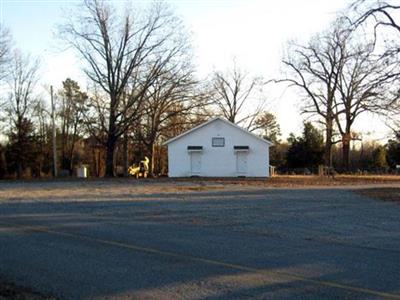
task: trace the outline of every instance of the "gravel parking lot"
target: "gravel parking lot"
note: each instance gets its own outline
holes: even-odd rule
[[[34,195],[34,185],[21,189],[21,195],[10,185],[0,185],[0,278],[56,298],[67,299],[145,298],[180,299],[361,299],[400,298],[400,205],[392,202],[381,202],[345,189],[227,189],[223,189],[161,193],[148,192],[138,189],[137,193],[127,192],[121,187],[122,193],[94,191],[96,186],[86,193],[63,192],[63,196],[53,187],[48,188],[46,196]]]

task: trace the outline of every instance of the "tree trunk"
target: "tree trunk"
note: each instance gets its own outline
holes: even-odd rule
[[[76,139],[76,136],[77,128],[75,125],[73,134],[72,139],[72,140],[69,153],[69,165],[68,167],[70,176],[74,175],[73,174],[74,161],[73,163],[74,152]]]
[[[74,164],[73,159],[74,155],[72,154],[74,154],[75,136],[72,141],[72,144],[70,149],[69,158],[69,165],[68,167],[70,176],[74,175],[73,174]]]
[[[333,137],[332,123],[329,127],[329,124],[327,124],[326,133],[326,137],[324,153],[324,162],[325,166],[333,167],[332,166],[332,135]]]
[[[344,171],[349,171],[350,165],[350,133],[345,133],[342,137],[342,157],[343,161],[342,162]]]
[[[116,138],[110,132],[107,139],[106,150],[106,169],[105,176],[108,177],[113,177],[115,176],[114,171],[114,155],[116,143]]]
[[[108,177],[113,177],[115,176],[114,169],[114,155],[117,141],[116,128],[115,108],[116,106],[117,100],[114,94],[110,94],[110,104],[109,127],[106,145],[106,167],[105,176]]]
[[[17,129],[17,134],[18,138],[17,143],[18,147],[16,155],[16,174],[18,179],[20,179],[22,176],[23,171],[22,160],[22,150],[23,152],[22,145],[22,135],[21,131],[22,127],[22,118],[18,118]]]
[[[101,151],[98,149],[92,148],[92,158],[94,166],[95,171],[95,175],[96,177],[100,177],[101,169],[101,160],[100,155]]]
[[[7,161],[5,155],[5,151],[1,149],[0,150],[0,179],[5,178],[8,174],[8,170]]]
[[[124,177],[128,177],[129,160],[128,145],[128,136],[125,132],[123,140],[123,153],[124,173]]]
[[[150,157],[151,155],[150,162],[150,174],[154,177],[155,173],[154,175],[155,163],[155,155],[156,157],[155,151],[156,153],[155,148],[155,144],[153,141],[150,146],[150,151],[151,153]]]
[[[16,172],[17,176],[17,179],[21,179],[23,171],[23,169],[21,161],[19,157],[17,159],[17,168]]]

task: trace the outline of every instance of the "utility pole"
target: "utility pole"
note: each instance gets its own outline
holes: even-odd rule
[[[53,154],[53,176],[56,178],[58,174],[57,173],[57,156],[56,139],[56,135],[55,116],[55,111],[53,95],[53,86],[50,86],[51,98],[51,108],[52,128],[52,134]]]

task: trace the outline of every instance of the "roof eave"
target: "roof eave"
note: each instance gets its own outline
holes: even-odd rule
[[[211,119],[189,130],[188,130],[181,134],[164,142],[163,145],[167,145],[194,131],[203,127],[211,123],[216,120],[220,120],[248,134],[249,134],[255,138],[266,143],[270,146],[272,146],[275,144],[270,141],[260,137],[251,132],[250,132],[231,122],[220,117],[215,117]]]

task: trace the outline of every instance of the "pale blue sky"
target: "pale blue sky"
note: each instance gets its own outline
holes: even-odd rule
[[[171,0],[166,2],[171,3],[177,14],[181,16],[192,35],[195,56],[200,76],[206,76],[214,69],[224,69],[236,58],[240,65],[255,75],[260,75],[267,79],[280,76],[281,70],[281,59],[285,44],[290,39],[307,40],[310,36],[327,27],[335,17],[337,12],[349,4],[349,0],[282,0],[278,1],[264,0]],[[85,84],[79,66],[72,52],[60,52],[58,48],[60,41],[54,38],[56,25],[62,22],[65,11],[82,1],[44,0],[0,0],[0,19],[11,31],[17,46],[24,51],[40,56],[43,63],[41,85],[61,86],[61,81],[68,77],[78,79],[84,88]],[[291,132],[299,132],[303,118],[299,113],[296,94],[279,87],[271,89],[266,96],[270,99],[269,109],[276,113],[285,137]],[[369,126],[372,136],[379,139],[386,135],[386,129],[378,118],[373,118],[374,127]],[[371,116],[367,116],[356,125],[360,131],[367,123],[371,124]],[[110,1],[121,4],[127,1]]]

